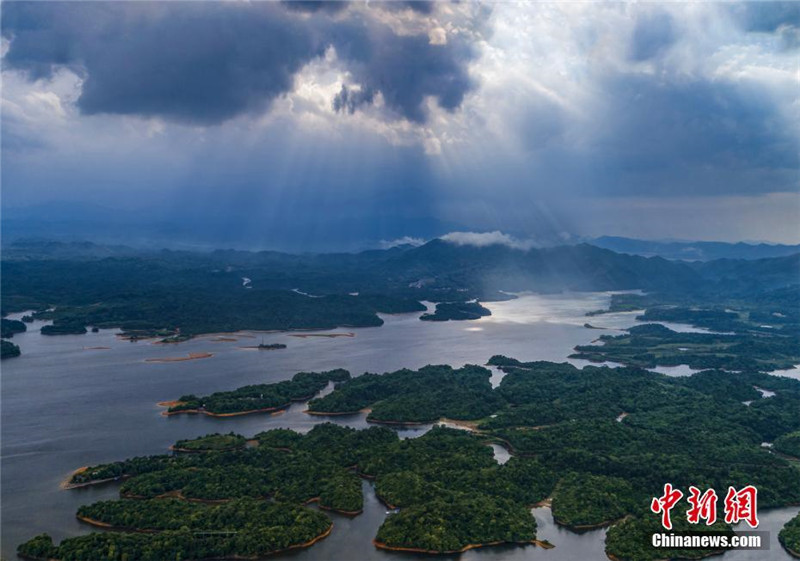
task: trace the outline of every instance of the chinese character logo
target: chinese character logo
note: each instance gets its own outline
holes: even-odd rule
[[[745,521],[751,528],[756,528],[759,523],[757,515],[757,490],[753,485],[749,485],[738,491],[733,487],[729,487],[727,494],[724,500],[725,516],[725,522],[731,524],[741,521]]]
[[[661,513],[662,517],[662,526],[668,530],[672,530],[672,524],[670,516],[670,512],[677,502],[683,497],[683,493],[679,489],[674,489],[670,483],[664,484],[664,492],[662,496],[658,498],[653,498],[650,508],[653,513]]]
[[[713,489],[709,489],[701,495],[700,490],[694,486],[689,487],[690,494],[687,499],[691,506],[687,513],[687,519],[689,523],[698,525],[701,519],[705,520],[706,525],[710,526],[714,524],[717,518],[717,509],[716,511],[718,497]]]
[[[723,502],[725,523],[734,524],[744,521],[752,528],[756,528],[759,523],[757,515],[757,489],[751,484],[737,491],[734,487],[729,487]],[[694,486],[690,486],[687,500],[690,506],[686,513],[686,519],[691,524],[700,524],[701,520],[709,527],[717,521],[717,509],[718,497],[714,489],[709,489],[704,492]],[[684,496],[682,491],[673,487],[670,483],[665,483],[662,496],[653,498],[649,509],[656,514],[661,514],[662,527],[672,531],[671,511]]]

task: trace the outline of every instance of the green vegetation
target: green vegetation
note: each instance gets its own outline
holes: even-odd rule
[[[773,449],[779,452],[796,458],[800,458],[800,431],[795,431],[795,432],[784,434],[778,437],[773,444]]]
[[[21,333],[26,331],[27,327],[25,323],[21,321],[17,320],[13,320],[2,318],[0,322],[2,324],[1,329],[2,333],[0,336],[3,338],[11,338],[16,333]]]
[[[163,469],[180,462],[179,458],[167,455],[138,457],[122,461],[106,464],[101,464],[76,471],[69,480],[68,485],[73,486],[80,486],[110,480],[116,480]]]
[[[19,347],[10,341],[2,340],[0,343],[0,357],[2,359],[20,356],[21,352]]]
[[[66,335],[79,334],[77,335],[88,333],[84,322],[70,319],[64,320],[57,318],[52,325],[46,325],[41,328],[41,334],[46,335]]]
[[[480,305],[478,302],[443,302],[437,304],[434,314],[423,314],[419,319],[427,321],[474,320],[484,316],[490,316],[492,311]]]
[[[177,451],[184,451],[199,452],[232,450],[245,448],[246,443],[246,439],[240,435],[232,433],[224,434],[215,433],[189,440],[178,440],[172,448]]]
[[[287,277],[284,271],[276,272],[269,263],[252,270],[246,262],[234,266],[218,255],[167,252],[134,257],[99,259],[3,260],[2,307],[4,313],[33,309],[35,319],[53,319],[55,324],[42,328],[42,334],[82,334],[87,324],[103,328],[121,328],[125,334],[136,338],[157,337],[176,342],[199,334],[251,330],[327,329],[342,326],[361,327],[380,326],[383,322],[376,313],[404,313],[425,311],[418,299],[427,295],[393,294],[362,290],[362,295],[352,297],[349,293],[360,289],[351,288],[347,279],[333,283],[306,271],[309,265],[298,264],[299,269]],[[312,298],[291,291],[298,286],[321,297]],[[253,278],[253,289],[242,289],[241,276]],[[337,265],[333,261],[322,268],[327,270]]]
[[[575,347],[576,353],[570,357],[599,362],[608,361],[646,368],[661,366],[674,366],[684,364],[696,369],[714,368],[739,371],[748,370],[768,371],[791,368],[800,362],[800,335],[753,336],[736,334],[732,335],[704,333],[681,333],[673,331],[659,324],[643,324],[628,329],[628,334],[616,336],[604,335],[599,338],[603,345],[588,345]]]
[[[216,434],[177,443],[204,453],[152,456],[92,467],[72,476],[73,486],[120,478],[122,503],[136,498],[148,505],[141,515],[127,515],[129,506],[92,506],[107,514],[86,517],[127,528],[165,526],[158,536],[187,531],[160,523],[161,517],[189,518],[187,501],[205,508],[241,503],[286,504],[296,508],[315,500],[321,507],[355,515],[362,509],[361,476],[374,481],[377,497],[402,511],[387,517],[376,536],[377,547],[442,552],[457,551],[473,545],[533,541],[536,529],[528,508],[551,496],[554,520],[574,530],[619,521],[608,533],[607,551],[621,559],[658,559],[665,554],[640,538],[651,534],[655,521],[646,511],[650,498],[658,496],[667,480],[687,494],[689,485],[720,490],[756,485],[761,509],[800,503],[798,463],[762,447],[762,442],[776,442],[776,452],[793,445],[800,430],[800,381],[753,371],[731,373],[713,369],[679,379],[633,367],[575,367],[567,363],[525,362],[497,355],[489,361],[506,373],[496,390],[489,385],[489,370],[476,366],[434,366],[352,378],[344,371],[298,375],[296,380],[263,386],[258,399],[280,386],[284,400],[320,389],[332,378],[340,381],[331,394],[309,403],[314,412],[348,412],[370,406],[377,419],[399,422],[455,417],[477,420],[475,432],[435,426],[421,437],[402,440],[386,425],[357,430],[328,423],[318,425],[305,435],[281,428],[256,434],[257,446],[244,447],[244,436]],[[514,455],[505,465],[496,463],[488,443],[504,443]],[[108,543],[87,537],[76,548],[111,547]],[[47,549],[49,541],[39,537],[24,547]],[[253,401],[253,389],[225,393]],[[206,407],[216,399],[187,397]],[[119,542],[114,547],[146,547]],[[765,398],[760,389],[775,393]]]
[[[408,508],[388,517],[379,529],[376,538],[376,545],[392,548],[417,550],[438,553],[462,551],[472,545],[487,545],[503,543],[531,543],[536,537],[536,522],[526,507],[509,501],[481,496],[459,498],[453,501],[434,500]]]
[[[799,514],[785,524],[780,532],[778,538],[783,547],[795,557],[800,557],[800,514]]]
[[[307,545],[328,532],[333,524],[324,514],[298,506],[249,500],[238,500],[219,505],[206,505],[171,499],[142,501],[104,501],[80,508],[77,515],[118,528],[145,530],[153,533],[125,533],[115,532],[97,533],[65,539],[56,547],[48,535],[40,535],[18,547],[19,554],[38,559],[57,559],[65,561],[125,561],[134,559],[144,561],[162,561],[166,559],[203,559],[236,556],[255,559],[282,550]]]
[[[652,534],[664,532],[659,516],[647,512],[639,517],[627,519],[609,528],[606,537],[606,554],[622,561],[654,561],[666,559],[699,559],[715,553],[721,553],[725,550],[679,549],[656,548],[652,547]],[[728,532],[733,533],[730,527],[718,521],[711,526],[689,524],[683,516],[672,516],[673,532]]]
[[[358,513],[362,507],[362,497],[359,479],[353,469],[376,449],[397,441],[397,433],[387,428],[379,427],[358,431],[327,423],[315,426],[306,436],[282,429],[258,434],[255,438],[259,443],[258,447],[211,450],[229,441],[244,442],[244,437],[237,435],[217,435],[176,443],[183,447],[196,445],[206,453],[141,457],[92,467],[74,474],[69,483],[74,487],[112,479],[125,480],[119,489],[122,497],[149,499],[167,496],[204,501],[227,501],[242,498],[266,498],[299,504],[317,499],[322,507],[349,513]]]
[[[468,365],[456,370],[446,365],[428,366],[415,371],[405,369],[381,375],[375,374],[365,374],[338,385],[332,393],[309,402],[309,411],[320,414],[339,414],[356,412],[367,407],[373,408],[367,420],[379,422],[416,423],[432,422],[443,417],[463,420],[481,418],[498,409],[502,402],[492,390],[490,382],[491,371],[478,366]]]
[[[604,476],[595,476],[584,473],[570,473],[561,480],[554,491],[552,503],[552,511],[554,519],[557,523],[576,528],[588,528],[607,524],[619,519],[634,511],[649,499],[646,495],[635,492],[630,483],[623,479]]]
[[[195,412],[203,412],[216,415],[235,414],[260,411],[270,411],[284,408],[294,401],[306,401],[326,387],[329,382],[340,383],[350,379],[350,374],[346,370],[339,369],[326,372],[302,372],[295,374],[291,380],[276,383],[245,386],[232,391],[218,392],[201,398],[191,394],[180,397],[177,403],[172,404],[168,409],[168,413]]]
[[[134,531],[149,530],[178,530],[185,527],[195,530],[241,530],[253,525],[282,525],[281,520],[288,521],[294,516],[311,520],[316,519],[325,522],[326,518],[301,507],[249,499],[239,499],[219,504],[207,504],[170,498],[154,500],[116,500],[102,501],[80,507],[76,513],[79,518],[106,524],[115,528]],[[271,524],[264,524],[263,520],[269,520]]]

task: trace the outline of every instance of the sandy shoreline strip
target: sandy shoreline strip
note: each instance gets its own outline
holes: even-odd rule
[[[447,551],[427,550],[422,548],[406,547],[390,546],[373,538],[372,543],[376,548],[393,551],[430,554],[435,555],[449,555],[461,553],[473,549],[507,544],[514,545],[529,545],[527,544],[539,545],[540,541],[536,540],[518,542],[498,541],[479,544],[469,544],[460,549]],[[543,545],[542,547],[549,548]]]
[[[292,337],[305,338],[329,338],[348,337],[350,338],[355,337],[355,333],[351,332],[345,333],[292,333],[288,335]]]
[[[162,411],[161,416],[172,416],[182,414],[202,414],[213,417],[221,418],[241,416],[245,415],[262,413],[277,414],[282,412],[290,407],[292,402],[290,402],[279,406],[267,408],[226,413],[215,413],[200,409],[189,409],[174,411]],[[184,404],[180,401],[162,401],[157,403],[158,406],[168,408]]]
[[[205,352],[200,352],[196,353],[190,353],[185,357],[174,357],[152,358],[145,359],[145,362],[152,363],[163,363],[180,362],[184,361],[204,359],[213,357],[215,355],[213,353]]]

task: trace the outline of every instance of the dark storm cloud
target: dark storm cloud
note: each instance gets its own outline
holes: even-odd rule
[[[800,3],[794,1],[788,2],[770,2],[747,2],[735,5],[731,8],[738,17],[744,28],[749,31],[766,32],[773,32],[784,26],[796,27],[800,26]]]
[[[740,5],[736,5],[731,8],[742,26],[747,31],[767,33],[775,33],[780,37],[782,48],[787,49],[794,49],[800,47],[800,2],[747,2]]]
[[[436,4],[436,1],[412,0],[405,1],[399,0],[395,1],[391,1],[385,2],[381,5],[386,9],[393,10],[399,10],[408,9],[421,14],[429,14],[433,12]]]
[[[363,105],[372,103],[375,96],[375,90],[369,89],[356,90],[348,88],[346,85],[342,85],[340,92],[334,97],[332,105],[334,110],[337,112],[353,114],[357,108]]]
[[[467,40],[460,37],[451,37],[445,45],[431,45],[427,35],[392,36],[388,29],[381,29],[371,35],[371,47],[357,54],[352,62],[351,71],[356,81],[367,91],[376,90],[382,93],[386,106],[411,121],[424,122],[427,117],[424,103],[426,97],[433,96],[442,108],[452,111],[460,106],[465,96],[475,85],[468,72],[467,63],[477,55],[473,47]]]
[[[762,90],[728,82],[698,79],[664,82],[644,76],[625,75],[608,78],[605,87],[609,101],[603,117],[594,122],[591,143],[597,151],[595,166],[610,177],[629,176],[654,178],[647,184],[622,181],[609,187],[609,191],[640,192],[651,194],[719,194],[773,192],[797,189],[797,170],[800,165],[797,130],[784,117],[774,103],[764,97]],[[755,181],[748,181],[746,177],[736,178],[736,174],[742,171],[769,170],[770,181],[763,174]],[[702,176],[710,170],[716,170],[735,182],[714,181]],[[680,182],[672,181],[676,177],[684,177]]]
[[[77,105],[84,114],[110,113],[165,117],[172,120],[205,124],[218,123],[244,112],[263,109],[272,99],[292,88],[294,74],[308,61],[324,52],[324,45],[297,21],[269,4],[250,6],[198,2],[175,4],[127,4],[116,7],[105,4],[10,4],[4,7],[4,34],[12,40],[5,61],[9,67],[30,71],[32,77],[44,76],[59,66],[67,66],[85,78]]]
[[[347,8],[348,2],[343,1],[321,0],[281,0],[281,2],[286,8],[290,10],[308,13],[324,12],[331,13],[337,13]]]
[[[327,46],[334,46],[341,61],[351,68],[365,92],[381,91],[390,116],[425,121],[424,98],[432,95],[442,107],[451,110],[459,106],[471,84],[466,67],[475,52],[461,40],[449,45],[430,45],[426,33],[414,36],[397,35],[387,26],[366,16],[341,20],[330,17],[330,11],[341,11],[346,3],[336,3],[335,9],[308,2],[291,2],[289,11],[274,3],[13,3],[4,6],[2,35],[12,41],[4,60],[7,68],[26,71],[32,79],[49,76],[57,68],[66,67],[85,78],[77,105],[84,114],[104,113],[161,117],[173,121],[214,125],[244,113],[265,110],[273,99],[292,90],[294,76],[305,64],[324,54]],[[363,95],[342,105],[352,112],[361,103],[372,102],[373,95]]]
[[[648,60],[660,54],[674,43],[676,39],[676,34],[672,17],[666,13],[656,13],[639,19],[635,27],[630,48],[630,56],[632,60],[641,61]]]

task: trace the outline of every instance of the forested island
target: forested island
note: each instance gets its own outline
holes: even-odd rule
[[[171,447],[172,451],[193,453],[198,452],[221,451],[226,451],[242,449],[246,446],[247,442],[245,438],[232,432],[227,434],[214,433],[196,439],[186,440],[179,440]]]
[[[199,397],[191,394],[182,396],[175,401],[162,403],[168,407],[167,415],[183,413],[201,413],[213,416],[238,415],[253,413],[267,413],[287,408],[292,402],[308,400],[332,382],[337,383],[350,379],[350,372],[339,369],[322,373],[302,372],[295,374],[291,380],[276,383],[245,386],[229,392],[218,392],[207,396]]]
[[[0,321],[2,325],[2,338],[12,338],[15,333],[21,333],[27,331],[27,326],[24,322],[17,320],[11,320],[3,317]]]
[[[625,561],[662,561],[666,559],[684,559],[693,560],[700,559],[723,553],[725,549],[682,549],[654,548],[650,545],[653,534],[665,532],[659,516],[651,513],[644,513],[637,517],[631,517],[609,528],[606,537],[606,553],[611,559]],[[733,535],[733,529],[719,520],[711,526],[689,524],[683,516],[673,516],[673,531],[678,532],[721,532]]]
[[[800,558],[800,513],[783,527],[779,534],[779,540],[783,547],[794,557]]]
[[[287,429],[268,430],[249,439],[237,434],[214,434],[175,443],[176,454],[136,458],[82,469],[73,474],[66,487],[78,487],[111,480],[120,481],[120,500],[83,507],[77,515],[85,521],[115,530],[107,534],[70,538],[57,546],[40,536],[21,546],[20,552],[43,552],[55,558],[110,545],[135,556],[163,554],[164,541],[187,546],[170,519],[210,516],[223,506],[242,512],[275,504],[273,513],[315,502],[322,508],[357,516],[363,505],[360,477],[374,482],[377,497],[398,512],[387,517],[374,538],[375,547],[444,554],[487,545],[536,542],[536,524],[528,509],[549,499],[555,522],[577,531],[610,524],[605,551],[621,560],[659,559],[666,553],[638,539],[660,524],[648,505],[667,480],[686,493],[690,484],[722,489],[753,484],[758,488],[760,509],[800,503],[800,463],[790,455],[800,427],[800,381],[759,372],[704,371],[689,377],[675,378],[633,367],[576,367],[566,363],[526,362],[496,355],[488,361],[506,373],[498,387],[492,390],[487,368],[437,366],[350,378],[346,371],[297,375],[309,384],[281,395],[301,395],[304,400],[336,378],[334,391],[308,403],[314,413],[352,412],[371,407],[370,420],[398,422],[433,422],[444,417],[470,420],[468,431],[435,426],[421,437],[401,440],[390,426],[379,425],[361,431],[323,422],[304,435]],[[497,464],[488,443],[500,443],[513,453],[508,463]],[[224,535],[207,538],[205,553],[232,547]],[[236,390],[196,400],[205,405],[239,395]],[[293,381],[259,386],[259,397]],[[795,525],[787,525],[781,542],[791,544]],[[146,538],[130,538],[123,531],[150,530]],[[207,554],[186,548],[187,559],[201,559]],[[671,552],[696,558],[712,552]],[[781,443],[780,451],[763,447],[762,442]],[[282,549],[296,541],[281,538]],[[314,531],[324,531],[325,525],[313,525]],[[279,547],[271,542],[261,551]],[[723,523],[711,529],[729,530]]]
[[[475,320],[485,316],[491,315],[491,311],[477,302],[447,302],[437,303],[434,314],[424,314],[419,318],[424,321],[442,321]]]
[[[20,356],[21,352],[19,346],[4,339],[13,338],[15,333],[21,333],[26,331],[27,327],[24,322],[17,320],[11,320],[6,318],[2,318],[2,336],[3,340],[0,344],[0,358],[5,359]]]
[[[188,502],[175,499],[158,499],[147,501],[106,501],[80,508],[76,516],[85,522],[115,530],[68,538],[56,546],[48,535],[43,534],[21,545],[18,551],[22,557],[44,560],[95,561],[100,558],[112,561],[163,561],[167,559],[208,559],[223,558],[256,559],[281,551],[310,546],[330,533],[333,524],[325,514],[304,507],[246,499],[241,499],[216,505]]]
[[[696,369],[712,368],[739,371],[747,370],[764,371],[790,369],[800,362],[800,335],[779,334],[769,335],[699,333],[676,332],[660,324],[644,324],[629,328],[624,335],[602,335],[598,341],[603,345],[589,345],[577,346],[570,357],[599,362],[607,361],[646,368],[661,366],[674,366],[684,364]]]
[[[377,422],[407,424],[431,422],[444,417],[463,420],[483,417],[497,410],[501,403],[493,391],[489,380],[492,373],[487,369],[473,364],[456,370],[447,365],[427,366],[417,371],[405,369],[385,374],[368,373],[338,384],[332,392],[324,397],[311,400],[308,409],[310,413],[321,415],[329,414],[336,415],[354,413],[366,408],[371,408],[367,420]]]
[[[9,341],[3,340],[0,343],[0,358],[4,359],[9,358],[20,356],[21,352],[19,346]]]

